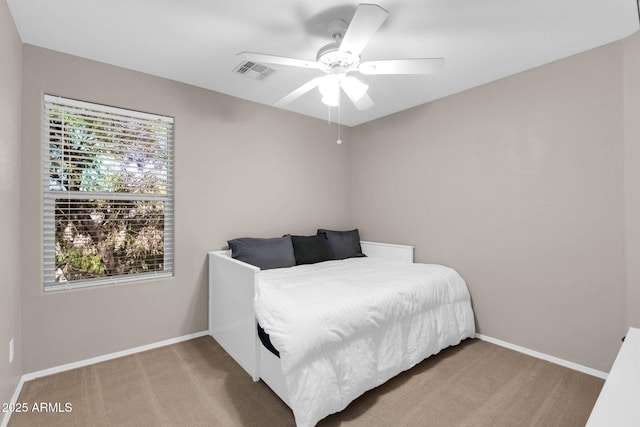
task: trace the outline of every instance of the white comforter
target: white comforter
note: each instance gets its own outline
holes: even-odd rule
[[[453,269],[439,265],[421,264],[403,264],[378,258],[352,258],[282,269],[267,270],[259,272],[259,291],[255,301],[256,316],[261,326],[269,333],[272,343],[279,350],[291,406],[298,426],[311,426],[329,414],[340,411],[361,394],[420,362],[427,357],[474,334],[474,323],[469,293],[462,277]]]

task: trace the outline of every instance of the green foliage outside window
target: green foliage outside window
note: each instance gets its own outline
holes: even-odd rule
[[[171,154],[167,144],[169,137],[166,126],[111,116],[106,120],[92,112],[86,114],[77,110],[68,111],[50,107],[48,118],[48,191],[52,194],[55,228],[55,282],[63,282],[159,271],[165,269],[165,223],[170,171]]]

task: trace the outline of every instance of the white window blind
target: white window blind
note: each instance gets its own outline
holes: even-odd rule
[[[43,139],[44,215],[44,290],[65,289],[120,282],[144,278],[172,276],[173,272],[173,118],[132,111],[52,96],[44,95]]]

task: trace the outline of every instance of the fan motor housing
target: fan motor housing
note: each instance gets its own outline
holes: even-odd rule
[[[340,44],[339,42],[334,42],[322,47],[317,54],[316,60],[323,65],[323,68],[328,72],[337,67],[348,69],[357,66],[360,60],[360,57],[349,52],[341,51],[339,50]]]
[[[342,39],[348,28],[348,23],[341,19],[336,19],[329,22],[327,29],[329,34],[334,40],[334,42],[327,44],[320,49],[317,54],[316,61],[323,65],[323,70],[328,73],[338,69],[349,69],[357,67],[360,61],[360,57],[349,52],[339,50]]]

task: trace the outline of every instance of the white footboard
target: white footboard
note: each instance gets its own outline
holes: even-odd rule
[[[209,333],[256,382],[261,378],[288,404],[286,387],[278,359],[266,350],[261,351],[262,346],[258,337],[253,303],[258,287],[258,278],[259,268],[231,258],[230,251],[208,252],[209,262]],[[371,257],[383,257],[412,264],[414,250],[412,246],[361,241],[361,246],[364,254]]]

